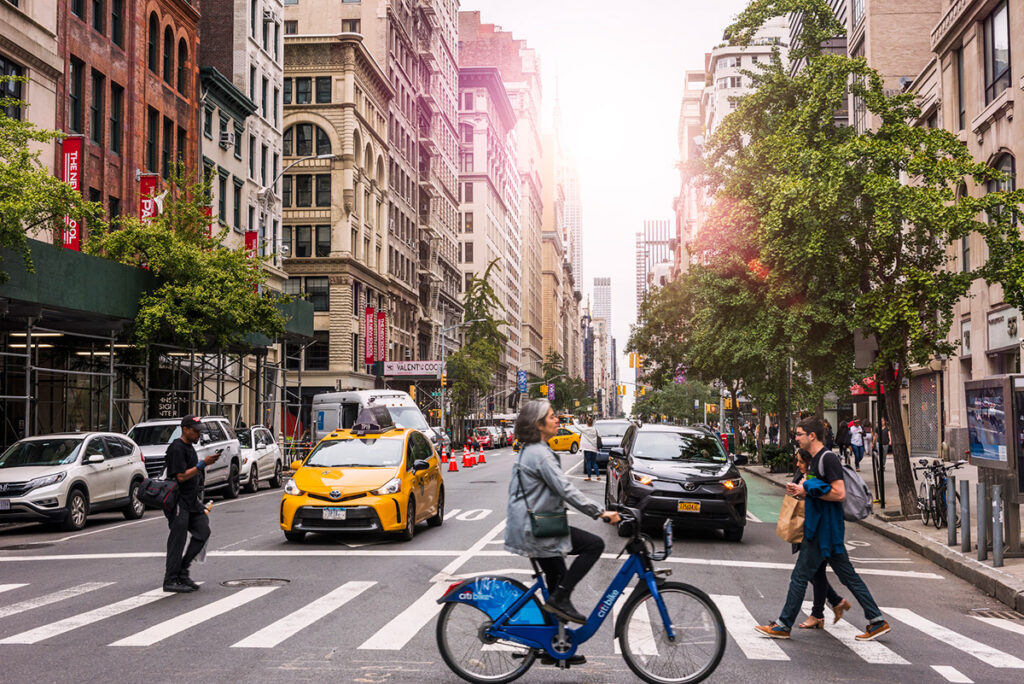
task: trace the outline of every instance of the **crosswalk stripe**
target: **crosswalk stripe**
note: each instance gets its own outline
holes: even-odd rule
[[[403,648],[441,609],[442,605],[437,603],[437,599],[444,595],[449,587],[448,583],[436,582],[431,584],[427,591],[418,599],[357,648],[361,650],[399,650]]]
[[[953,682],[959,684],[973,684],[973,681],[953,667],[949,666],[931,665],[932,669],[934,670],[949,682]]]
[[[826,630],[869,664],[905,665],[910,663],[899,655],[877,641],[858,641],[854,637],[861,632],[844,619],[836,623],[827,625]],[[809,616],[812,609],[812,602],[807,601],[803,602],[803,611]]]
[[[278,645],[305,627],[324,617],[377,583],[374,581],[352,581],[344,584],[323,596],[232,645],[233,648],[271,648]]]
[[[710,595],[722,615],[728,632],[747,658],[753,660],[765,660],[786,661],[791,660],[778,644],[770,638],[759,635],[753,628],[758,624],[751,613],[747,609],[739,596],[727,595]]]
[[[26,586],[29,586],[25,583],[13,583],[11,584],[0,584],[0,593],[11,590]]]
[[[170,595],[159,588],[91,611],[78,614],[71,617],[2,639],[0,644],[33,644],[122,613],[153,602]]]
[[[276,586],[268,587],[249,587],[222,599],[183,614],[156,625],[133,635],[112,643],[111,646],[149,646],[265,595],[275,590]]]
[[[1009,631],[1024,635],[1024,626],[1010,620],[1001,618],[985,617],[975,615],[971,615],[976,619],[987,624]]]
[[[657,656],[658,652],[650,620],[650,614],[646,608],[637,613],[637,622],[631,623],[628,638],[636,654]],[[613,606],[612,625],[616,625],[621,607],[625,605],[629,596],[633,592],[632,588],[626,588]],[[618,639],[614,639],[614,650],[615,654],[621,654],[622,650]]]
[[[30,610],[62,601],[93,591],[112,585],[115,582],[91,582],[85,583],[10,605],[0,609],[0,619]]]
[[[1024,661],[1016,657],[993,648],[969,638],[920,616],[908,609],[898,608],[882,608],[883,613],[887,614],[916,629],[934,638],[968,654],[994,667],[1001,668],[1024,668]]]
[[[619,614],[623,605],[626,603],[632,591],[632,587],[628,587],[623,590],[622,594],[613,606],[612,612],[611,623],[614,626],[618,621]],[[621,654],[621,647],[618,639],[614,638],[614,652],[617,654]]]

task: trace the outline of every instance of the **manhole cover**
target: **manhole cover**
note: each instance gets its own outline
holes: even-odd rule
[[[249,578],[247,579],[234,579],[221,582],[221,585],[227,587],[252,587],[275,586],[281,586],[290,583],[290,580],[278,578]]]
[[[970,611],[970,615],[979,617],[994,618],[1013,620],[1024,621],[1024,615],[1009,609],[975,609]]]
[[[34,549],[50,547],[55,544],[42,542],[40,543],[31,543],[17,544],[0,547],[0,550],[10,551],[19,550],[32,550]]]

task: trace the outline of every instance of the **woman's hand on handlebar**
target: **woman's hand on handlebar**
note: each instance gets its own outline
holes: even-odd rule
[[[606,510],[599,515],[605,521],[610,524],[616,524],[621,521],[621,517],[619,513],[614,511]]]

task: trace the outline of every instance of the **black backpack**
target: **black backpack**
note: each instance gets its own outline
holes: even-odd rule
[[[147,506],[161,509],[166,513],[173,513],[177,505],[179,496],[178,483],[172,480],[145,478],[139,492],[139,499]]]

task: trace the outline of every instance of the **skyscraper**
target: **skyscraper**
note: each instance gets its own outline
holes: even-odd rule
[[[611,327],[611,277],[598,277],[594,279],[594,303],[592,312],[593,318],[602,318],[606,320]]]
[[[638,310],[645,297],[649,287],[648,276],[657,265],[672,262],[672,253],[670,249],[672,238],[672,233],[669,220],[646,220],[643,224],[643,230],[636,233],[636,301]]]

